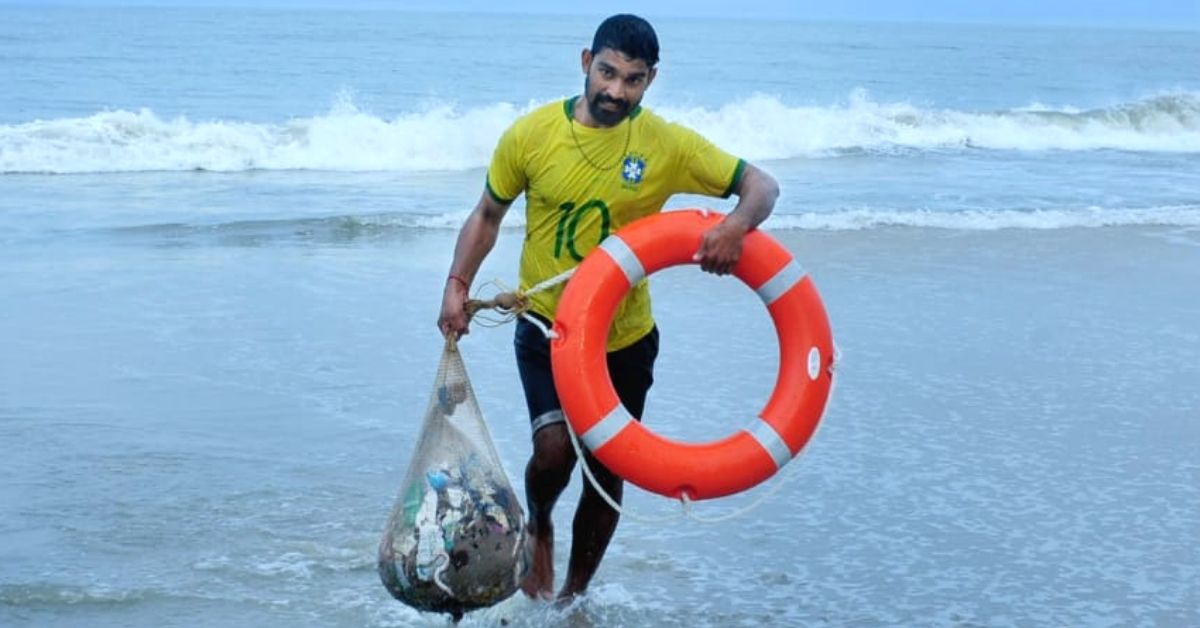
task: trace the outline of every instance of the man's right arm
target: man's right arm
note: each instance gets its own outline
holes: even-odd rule
[[[469,296],[469,288],[484,259],[494,246],[499,233],[501,222],[510,205],[499,201],[485,188],[478,203],[467,219],[459,233],[450,270],[446,280],[438,326],[444,336],[454,333],[456,337],[468,333],[468,321],[464,307]]]

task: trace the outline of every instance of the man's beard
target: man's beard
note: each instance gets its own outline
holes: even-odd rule
[[[602,91],[598,92],[592,97],[587,96],[590,91],[590,76],[585,82],[585,97],[590,116],[598,123],[604,126],[613,126],[619,123],[629,114],[631,107],[628,101],[620,99],[611,99]],[[601,104],[614,104],[618,107],[614,110],[601,108]]]

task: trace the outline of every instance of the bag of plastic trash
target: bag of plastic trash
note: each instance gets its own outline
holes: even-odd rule
[[[465,611],[490,606],[514,594],[527,568],[523,510],[505,473],[476,400],[455,342],[447,341],[419,439],[378,550],[378,570],[384,586],[395,598],[419,610],[449,613],[458,620]]]

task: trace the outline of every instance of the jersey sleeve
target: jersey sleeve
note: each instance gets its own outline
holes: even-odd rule
[[[709,141],[697,132],[677,124],[671,124],[671,131],[677,139],[679,167],[677,171],[676,192],[699,194],[726,198],[736,190],[746,167],[746,162],[724,151]]]
[[[498,142],[493,154],[486,178],[486,187],[489,194],[498,202],[506,205],[514,201],[525,189],[527,182],[524,155],[520,132],[516,123],[505,131]]]

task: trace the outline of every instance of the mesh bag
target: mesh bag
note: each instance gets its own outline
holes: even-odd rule
[[[418,442],[378,550],[378,571],[385,587],[397,599],[419,610],[450,613],[456,620],[467,610],[490,606],[514,594],[528,564],[524,549],[524,513],[505,473],[472,390],[461,356],[453,341],[447,341]]]

